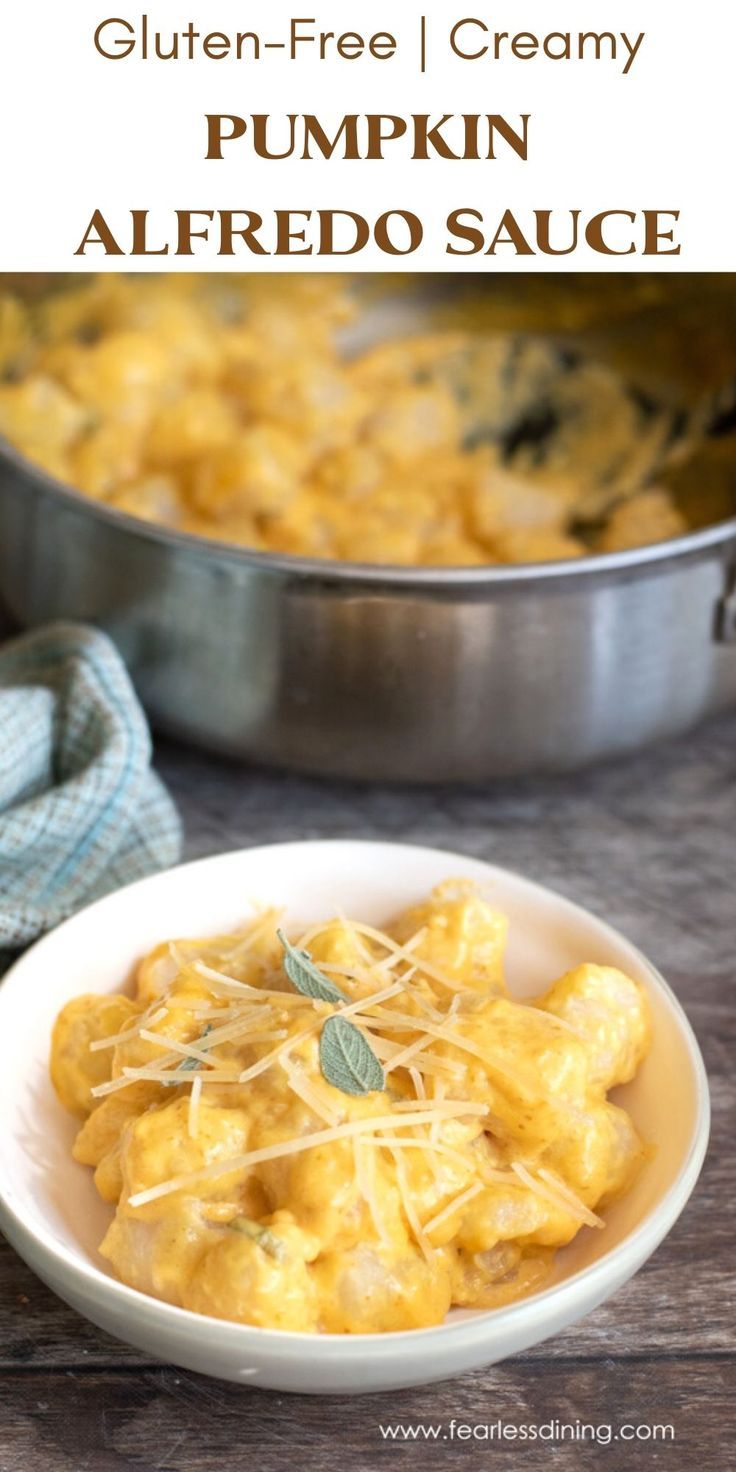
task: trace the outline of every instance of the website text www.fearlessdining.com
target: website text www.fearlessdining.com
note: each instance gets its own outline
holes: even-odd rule
[[[650,1442],[675,1441],[675,1429],[671,1423],[661,1424],[623,1422],[616,1426],[611,1423],[565,1422],[555,1419],[537,1423],[514,1423],[501,1420],[490,1422],[469,1423],[454,1418],[444,1423],[400,1423],[378,1424],[381,1440],[400,1442],[484,1441],[535,1442],[556,1443],[585,1441],[600,1445],[607,1445],[615,1441]]]

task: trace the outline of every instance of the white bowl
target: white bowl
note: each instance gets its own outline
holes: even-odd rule
[[[698,1047],[685,1015],[667,984],[640,952],[607,925],[564,899],[514,874],[456,854],[394,844],[335,841],[285,844],[236,852],[186,865],[123,889],[78,914],[32,948],[9,972],[0,990],[0,1071],[4,1144],[0,1166],[0,1224],[17,1251],[54,1291],[107,1332],[165,1361],[214,1376],[282,1390],[314,1393],[379,1391],[439,1380],[500,1360],[546,1338],[588,1313],[634,1274],[670,1230],[694,1188],[706,1150],[709,1122],[708,1084]],[[616,1093],[656,1152],[627,1196],[607,1211],[605,1232],[584,1229],[559,1257],[553,1286],[511,1306],[491,1311],[453,1312],[441,1327],[380,1335],[309,1335],[260,1329],[202,1317],[147,1297],[113,1280],[97,1252],[110,1212],[95,1193],[91,1173],[69,1155],[76,1125],[56,1101],[48,1076],[49,1038],[55,1015],[78,992],[118,990],[139,955],[166,937],[222,931],[242,921],[254,900],[286,904],[288,923],[318,919],[336,908],[378,924],[444,879],[464,876],[477,880],[511,920],[508,975],[513,993],[534,996],[568,968],[585,960],[615,965],[640,978],[648,989],[654,1016],[654,1046],[634,1082]]]

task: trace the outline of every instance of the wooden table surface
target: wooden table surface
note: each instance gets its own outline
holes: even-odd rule
[[[229,1472],[252,1467],[264,1472],[292,1467],[368,1469],[492,1465],[497,1469],[657,1468],[665,1472],[721,1472],[736,1465],[734,1262],[736,1179],[733,1142],[736,918],[736,718],[726,716],[691,737],[618,765],[570,778],[461,790],[365,788],[244,771],[174,747],[159,747],[158,765],[183,809],[189,856],[280,839],[327,836],[393,838],[459,849],[524,871],[606,916],[643,947],[669,978],[688,1011],[704,1051],[713,1091],[713,1140],[697,1192],[670,1237],[633,1281],[579,1325],[500,1366],[436,1386],[349,1400],[294,1397],[230,1385],[160,1365],[100,1333],[55,1298],[6,1246],[0,1253],[3,1292],[0,1346],[0,1472],[124,1472]],[[622,1439],[623,1425],[672,1426],[675,1439]],[[553,1422],[595,1426],[596,1440],[551,1439]],[[419,1441],[387,1438],[386,1426],[418,1427]],[[481,1440],[498,1421],[505,1423],[507,1440]],[[452,1418],[473,1430],[451,1436]],[[522,1433],[531,1424],[540,1432],[534,1442]]]

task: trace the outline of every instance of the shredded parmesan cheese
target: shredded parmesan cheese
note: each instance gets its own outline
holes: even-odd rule
[[[422,1054],[415,1058],[414,1070],[431,1077],[440,1076],[461,1080],[463,1073],[463,1068],[461,1064],[454,1063],[448,1058]],[[401,1049],[399,1045],[390,1041],[371,1031],[370,1046],[379,1058],[383,1061],[391,1062],[396,1055]]]
[[[539,1177],[564,1200],[582,1216],[587,1225],[599,1228],[603,1228],[606,1224],[602,1218],[590,1210],[570,1188],[553,1173],[541,1167],[538,1172]]]
[[[432,1106],[433,1113],[449,1111],[456,1116],[460,1108],[467,1116],[484,1116],[488,1113],[486,1105],[476,1102],[447,1099],[439,1103],[433,1102]],[[403,1113],[426,1109],[426,1104],[419,1100],[402,1100],[393,1106],[396,1112]]]
[[[277,1037],[280,1029],[275,1029],[270,1025],[278,1020],[272,1008],[265,1004],[262,1008],[251,1009],[247,1015],[243,1014],[219,1028],[213,1028],[206,1036],[208,1050],[222,1043],[241,1039],[244,1044],[249,1044],[259,1037]],[[205,1033],[200,1038],[193,1040],[197,1045],[205,1039]],[[285,1031],[281,1029],[281,1035],[285,1035]]]
[[[433,1043],[434,1039],[430,1037],[424,1036],[417,1039],[405,1048],[399,1050],[390,1061],[385,1071],[386,1075],[398,1067],[406,1067],[409,1061]]]
[[[202,1086],[202,1079],[200,1074],[196,1074],[191,1089],[188,1113],[188,1133],[191,1138],[196,1138],[198,1130],[198,1112]]]
[[[182,1071],[180,1068],[167,1070],[157,1070],[153,1068],[143,1068],[137,1069],[129,1068],[123,1069],[124,1079],[114,1081],[122,1087],[140,1080],[158,1082],[168,1085],[188,1085],[192,1073]],[[207,1072],[203,1071],[199,1074],[203,1084],[212,1084],[235,1083],[239,1080],[237,1074],[224,1068],[218,1068]]]
[[[427,1261],[431,1261],[433,1254],[432,1246],[424,1231],[411,1195],[410,1187],[407,1179],[404,1161],[401,1155],[390,1144],[389,1148],[395,1163],[397,1183],[404,1213],[411,1231]]]
[[[368,937],[395,956],[415,962],[418,971],[428,976],[452,992],[461,991],[465,989],[462,983],[452,981],[440,970],[422,957],[418,958],[404,945],[399,944],[386,934],[368,925],[352,920],[351,924],[356,933]],[[413,938],[415,945],[417,939]]]
[[[287,1040],[256,1063],[241,1073],[240,1078],[241,1083],[249,1082],[270,1067],[276,1062],[284,1051],[315,1032],[323,1023],[325,1017],[321,1015],[300,1032]],[[396,983],[391,986],[369,998],[335,1009],[335,1015],[346,1017],[355,1013],[368,1002],[375,1006],[393,996],[402,988]]]
[[[468,1039],[444,1025],[438,1026],[399,1012],[390,1011],[381,1014],[380,1019],[364,1016],[355,1017],[356,1022],[368,1027],[380,1027],[390,1030],[422,1030],[432,1036],[476,1057],[518,1092],[524,1093],[531,1098],[539,1098],[541,1092],[532,1079],[507,1066],[495,1055],[473,1043]]]
[[[456,1212],[463,1208],[466,1204],[483,1190],[484,1186],[482,1182],[475,1182],[469,1186],[428,1221],[424,1225],[425,1234],[433,1231]]]
[[[305,1075],[304,1071],[287,1056],[282,1056],[280,1060],[281,1066],[285,1071],[290,1088],[307,1106],[314,1113],[325,1123],[330,1126],[335,1126],[338,1122],[338,1117],[332,1109],[324,1102],[316,1085]]]
[[[156,998],[149,1008],[137,1019],[135,1024],[114,1035],[93,1041],[89,1044],[89,1051],[94,1052],[110,1048],[133,1039],[139,1035],[142,1028],[148,1025],[153,1026],[158,1021],[162,1020],[168,1013],[168,1005],[155,1007],[155,1003],[160,999]]]
[[[225,957],[228,961],[239,959],[250,952],[267,931],[276,929],[283,913],[281,909],[269,908],[261,915],[256,917],[250,929],[235,946],[225,953]]]
[[[356,1171],[356,1179],[359,1191],[367,1205],[374,1229],[379,1240],[386,1246],[391,1246],[391,1239],[380,1211],[375,1181],[376,1163],[376,1155],[371,1153],[366,1156],[363,1148],[366,1142],[362,1137],[356,1137],[353,1141],[353,1148]]]
[[[394,1129],[432,1122],[436,1116],[431,1105],[424,1113],[416,1113],[405,1120],[393,1114],[352,1120],[338,1126],[277,1143],[227,1160],[218,1161],[198,1171],[174,1177],[129,1198],[129,1205],[136,1207],[176,1191],[206,1181],[211,1181],[225,1173],[247,1171],[253,1166],[277,1158],[284,1157],[347,1137],[388,1129]],[[467,1111],[467,1104],[456,1105],[456,1112],[461,1115]]]
[[[192,965],[192,969],[210,984],[216,995],[218,988],[237,995],[241,994],[258,1000],[276,998],[282,1005],[304,1005],[312,1000],[299,994],[275,989],[257,987],[237,980],[207,965],[201,961],[195,961]]]
[[[409,1066],[408,1071],[418,1099],[425,1101],[427,1097],[426,1088],[422,1075],[416,1067]]]
[[[445,1081],[440,1077],[435,1079],[434,1086],[433,1101],[436,1106],[443,1102],[445,1095]],[[435,1145],[439,1137],[440,1120],[441,1117],[438,1111],[430,1127],[430,1138]]]
[[[541,1181],[533,1176],[527,1168],[519,1162],[513,1162],[511,1168],[515,1175],[531,1190],[559,1209],[571,1215],[582,1223],[600,1228],[604,1227],[605,1223],[585,1206],[583,1202],[547,1172],[543,1173],[547,1179]]]
[[[214,1066],[215,1062],[209,1053],[190,1043],[185,1044],[164,1035],[153,1033],[146,1029],[142,1029],[140,1035],[141,1039],[162,1048],[167,1054],[172,1052],[186,1058],[190,1057],[210,1066]]]
[[[391,1147],[395,1149],[418,1149],[432,1155],[438,1155],[450,1160],[467,1175],[471,1168],[467,1158],[458,1151],[449,1146],[422,1135],[417,1128],[412,1137],[404,1138],[382,1135],[371,1135],[360,1138],[365,1146],[378,1148]]]

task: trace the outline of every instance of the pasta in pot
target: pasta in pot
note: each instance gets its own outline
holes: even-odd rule
[[[11,297],[0,301],[0,434],[46,471],[98,501],[142,519],[253,549],[369,563],[473,566],[566,558],[673,537],[687,529],[670,491],[649,484],[666,429],[616,372],[567,357],[540,336],[441,328],[347,353],[343,330],[357,312],[355,291],[346,277],[128,278],[108,274],[25,306]]]
[[[608,1090],[633,1076],[648,1047],[651,1021],[641,985],[611,967],[580,965],[527,1005],[510,998],[502,975],[507,923],[470,884],[449,881],[382,932],[354,920],[329,920],[289,943],[273,910],[258,914],[238,934],[159,945],[139,966],[135,998],[83,996],[67,1004],[55,1024],[50,1071],[60,1100],[83,1120],[74,1147],[75,1159],[94,1169],[97,1189],[115,1211],[100,1250],[120,1279],[141,1291],[201,1313],[265,1327],[315,1332],[383,1332],[438,1324],[453,1305],[492,1308],[535,1290],[549,1275],[556,1251],[584,1229],[604,1229],[600,1211],[629,1185],[647,1153],[627,1113],[608,1099]]]

